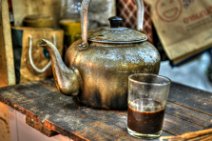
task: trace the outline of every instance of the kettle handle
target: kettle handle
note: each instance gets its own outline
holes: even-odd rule
[[[88,40],[88,26],[89,22],[88,17],[88,13],[89,7],[91,0],[84,0],[82,1],[81,18],[81,26],[82,36],[82,40],[83,42],[82,47],[85,46],[83,47],[87,46]],[[143,30],[144,14],[144,5],[143,0],[135,0],[138,7],[137,14],[137,29],[138,31],[142,31]]]

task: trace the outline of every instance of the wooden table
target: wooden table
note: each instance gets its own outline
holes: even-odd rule
[[[0,89],[0,101],[21,112],[26,115],[26,123],[49,136],[53,136],[57,134],[61,134],[69,137],[74,140],[90,140],[94,141],[103,140],[139,140],[128,135],[126,128],[127,124],[127,111],[98,110],[89,108],[75,103],[71,97],[65,96],[60,94],[55,87],[52,80],[44,80],[46,81],[36,82],[8,87]],[[173,83],[172,85],[166,112],[163,130],[163,135],[175,135],[190,131],[194,131],[206,128],[212,124],[212,94],[207,92],[187,87],[179,84]]]

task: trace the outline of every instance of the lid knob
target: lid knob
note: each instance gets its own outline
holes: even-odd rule
[[[111,28],[117,28],[122,26],[123,22],[123,18],[116,16],[112,16],[114,17],[109,18]]]

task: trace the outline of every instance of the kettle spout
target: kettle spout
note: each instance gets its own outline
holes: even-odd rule
[[[52,64],[52,70],[55,82],[57,87],[60,91],[62,93],[66,95],[76,95],[79,93],[81,78],[79,72],[77,68],[68,68],[64,63],[59,52],[54,44],[49,41],[45,39],[42,39],[40,42],[40,46],[46,48],[48,51],[49,52]]]

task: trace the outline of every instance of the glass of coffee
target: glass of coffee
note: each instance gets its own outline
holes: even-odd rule
[[[166,103],[168,96],[171,83],[170,79],[159,75],[153,74],[137,73],[139,74],[134,74],[129,76],[128,81],[128,119],[127,123],[128,125],[127,129],[129,134],[136,137],[152,138],[156,138],[160,136],[161,135],[164,116],[165,111]]]

